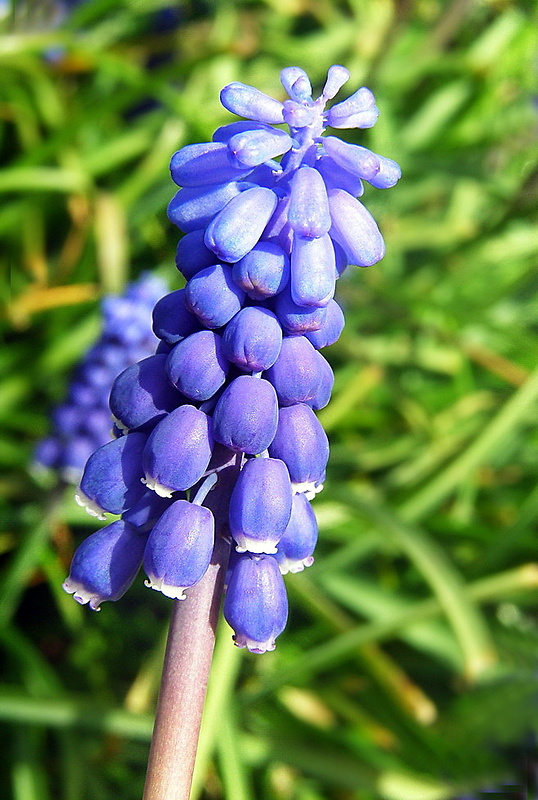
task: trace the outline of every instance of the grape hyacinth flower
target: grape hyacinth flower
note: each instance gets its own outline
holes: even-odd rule
[[[282,102],[238,81],[223,88],[220,99],[226,109],[244,119],[217,128],[211,142],[187,145],[171,157],[171,177],[180,188],[167,208],[170,220],[185,234],[177,247],[176,264],[187,285],[159,300],[153,314],[154,331],[161,341],[157,354],[120,374],[111,391],[111,405],[124,439],[104,447],[89,460],[79,490],[93,513],[121,513],[129,536],[132,528],[146,541],[142,561],[151,587],[179,600],[201,579],[210,562],[213,543],[226,538],[234,547],[228,571],[224,615],[234,630],[234,643],[256,653],[271,651],[286,624],[288,610],[283,575],[312,565],[318,530],[311,502],[323,486],[329,451],[328,439],[314,412],[328,403],[333,385],[332,369],[319,350],[337,341],[345,321],[334,295],[336,281],[348,265],[371,266],[384,256],[384,241],[373,217],[359,199],[366,183],[376,188],[394,187],[401,174],[395,161],[325,133],[325,129],[370,128],[379,114],[372,92],[363,86],[344,101],[325,108],[350,76],[344,66],[331,66],[322,93],[315,100],[307,74],[297,66],[283,69],[280,80],[289,97]],[[80,602],[116,599],[125,589],[128,569],[112,564],[109,548],[103,547],[101,568],[98,564],[99,545],[83,545],[75,555],[73,573],[63,586]],[[100,593],[89,572],[103,568],[112,578]],[[99,533],[118,537],[116,522]]]
[[[154,353],[159,341],[152,332],[151,317],[152,308],[167,290],[166,283],[158,277],[145,274],[137,281],[130,284],[121,296],[105,296],[101,303],[103,327],[99,338],[86,354],[74,373],[66,399],[52,411],[53,430],[50,435],[38,443],[34,455],[35,467],[56,470],[67,483],[79,484],[87,460],[95,450],[110,441],[112,424],[109,396],[112,384],[117,375],[128,367],[137,372],[150,373],[147,357]],[[149,413],[144,404],[145,397],[132,397],[129,427],[142,429],[145,417]],[[168,410],[176,406],[165,401],[174,390],[165,386],[159,393],[160,406]],[[122,392],[129,391],[123,382]],[[143,383],[150,379],[145,377]]]

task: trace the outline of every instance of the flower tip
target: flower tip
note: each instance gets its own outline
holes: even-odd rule
[[[314,562],[314,556],[309,556],[301,560],[297,560],[285,558],[279,561],[279,568],[282,575],[285,575],[289,573],[295,574],[304,571],[304,569],[311,566]]]
[[[241,554],[246,552],[257,555],[265,554],[274,555],[277,551],[277,542],[257,540],[249,537],[236,534],[239,541],[236,540],[236,552]]]
[[[241,649],[247,648],[252,653],[257,654],[261,654],[274,651],[276,647],[276,641],[272,638],[263,642],[259,642],[237,634],[232,636],[235,646]]]
[[[88,514],[102,521],[106,520],[106,516],[103,508],[89,498],[79,487],[74,495],[76,503],[81,507],[85,509]]]
[[[169,585],[164,583],[163,579],[153,578],[150,577],[144,581],[144,585],[149,588],[159,591],[166,596],[172,599],[183,600],[187,598],[184,591],[186,587],[178,587]]]
[[[292,482],[292,490],[294,495],[304,493],[308,500],[312,500],[317,494],[323,490],[323,483],[316,481],[306,481],[301,483]]]
[[[62,587],[66,593],[73,595],[73,599],[81,605],[89,604],[90,608],[95,611],[100,611],[100,603],[102,598],[97,595],[93,592],[87,589],[80,583],[68,577],[63,583]]]
[[[328,69],[327,79],[323,90],[322,97],[326,100],[330,100],[337,94],[340,89],[350,78],[350,73],[346,68],[341,65],[333,65]]]
[[[145,478],[141,478],[141,482],[149,489],[155,492],[158,496],[163,498],[170,499],[172,496],[174,490],[159,483],[159,482],[147,475]]]

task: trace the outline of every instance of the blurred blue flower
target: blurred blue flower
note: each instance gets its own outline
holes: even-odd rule
[[[155,352],[159,341],[152,332],[151,315],[153,306],[168,288],[163,280],[146,274],[127,288],[122,296],[106,296],[101,303],[103,327],[100,337],[86,354],[74,373],[66,399],[52,411],[52,433],[37,445],[34,456],[35,466],[56,470],[65,481],[76,484],[80,481],[86,463],[95,450],[111,440],[112,420],[109,405],[109,395],[114,379],[124,369]]]
[[[140,495],[142,483],[169,504],[150,532],[143,560],[151,587],[177,599],[205,573],[214,534],[228,536],[235,546],[228,573],[224,614],[235,632],[235,643],[254,652],[271,651],[287,620],[287,601],[282,575],[311,565],[318,532],[311,501],[322,488],[329,454],[328,439],[314,412],[329,401],[333,383],[332,369],[318,350],[338,340],[345,319],[334,297],[336,281],[349,264],[367,267],[383,258],[385,244],[375,221],[360,200],[366,182],[379,189],[394,186],[401,174],[395,161],[323,133],[326,128],[371,128],[379,113],[372,93],[364,87],[327,111],[326,106],[350,76],[344,66],[331,67],[321,96],[314,100],[307,74],[297,66],[284,69],[280,79],[290,98],[281,102],[237,81],[223,88],[220,99],[227,110],[247,119],[218,128],[211,142],[189,145],[172,155],[171,178],[181,187],[168,206],[169,219],[186,234],[178,246],[176,265],[187,281],[186,288],[162,297],[153,311],[154,331],[162,339],[158,354],[123,373],[112,388],[111,403],[118,424],[132,443],[132,455],[126,463],[127,445],[107,445],[89,460],[78,497],[92,513],[124,511],[124,519],[138,524],[131,507],[146,501]],[[99,604],[93,588],[81,591],[79,577],[75,599]],[[141,512],[142,532],[148,537],[148,513]],[[73,592],[71,577],[64,587]],[[112,486],[105,478],[115,474]],[[79,575],[81,558],[75,555]]]

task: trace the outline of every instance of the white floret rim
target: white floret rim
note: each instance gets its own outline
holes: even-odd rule
[[[243,553],[247,552],[258,555],[265,554],[274,555],[277,551],[278,540],[259,540],[249,537],[244,534],[233,535],[236,545],[235,549],[237,553]]]
[[[165,486],[161,484],[156,480],[146,474],[145,478],[141,478],[141,482],[146,485],[148,489],[153,490],[159,497],[170,499],[172,495],[175,490],[169,487]]]
[[[305,494],[307,500],[311,501],[317,494],[323,490],[323,483],[312,481],[305,481],[303,482],[292,482],[292,488],[293,494]]]
[[[179,587],[170,585],[165,583],[163,578],[150,577],[144,581],[145,586],[160,592],[166,596],[172,599],[182,600],[187,599],[184,590],[189,587]]]
[[[306,567],[310,567],[314,562],[314,556],[309,556],[300,560],[284,558],[279,562],[279,568],[282,575],[285,575],[289,573],[295,574],[303,571]]]
[[[79,506],[84,508],[89,515],[103,521],[106,520],[105,510],[87,496],[79,487],[75,493],[75,501]]]
[[[241,649],[247,648],[251,653],[262,654],[266,652],[271,652],[275,650],[276,644],[275,640],[272,636],[264,642],[260,642],[240,634],[236,634],[233,636],[234,644]]]
[[[90,590],[81,583],[70,578],[67,578],[62,585],[62,587],[68,594],[72,594],[75,600],[82,605],[89,604],[90,608],[95,611],[100,611],[100,603],[103,598],[94,592]]]

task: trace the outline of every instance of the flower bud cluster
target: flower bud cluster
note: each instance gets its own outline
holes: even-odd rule
[[[89,456],[98,448],[111,439],[111,422],[108,400],[111,387],[115,378],[123,369],[154,352],[158,341],[151,329],[151,310],[167,290],[166,282],[156,277],[145,274],[137,281],[129,285],[122,296],[106,296],[101,303],[103,327],[99,338],[86,354],[73,375],[66,399],[52,411],[53,430],[51,434],[39,442],[34,453],[35,467],[55,470],[69,483],[78,484]]]
[[[345,323],[342,311],[333,298],[337,279],[349,263],[367,267],[383,257],[384,243],[376,223],[359,200],[365,181],[378,188],[393,186],[401,175],[396,162],[333,136],[322,136],[327,124],[335,128],[372,127],[379,114],[371,91],[362,87],[344,102],[324,108],[350,76],[344,66],[331,66],[321,97],[313,101],[308,76],[296,66],[282,70],[281,81],[290,98],[282,103],[245,84],[233,83],[222,89],[221,100],[226,109],[247,119],[218,128],[210,142],[185,146],[171,157],[171,175],[180,188],[168,206],[169,217],[185,234],[178,244],[176,263],[187,285],[161,298],[153,312],[154,333],[162,340],[156,354],[127,369],[115,382],[110,397],[111,410],[126,435],[100,449],[89,459],[77,498],[92,513],[112,512],[123,516],[110,527],[117,543],[112,548],[103,530],[79,547],[65,589],[96,608],[101,600],[119,598],[143,561],[149,586],[177,599],[201,578],[209,565],[216,531],[230,536],[235,546],[230,563],[224,613],[235,632],[235,643],[254,652],[271,651],[287,620],[287,601],[282,575],[311,565],[318,532],[311,501],[322,486],[329,453],[328,439],[314,412],[329,402],[334,374],[319,350],[337,340]],[[101,569],[94,569],[94,553],[103,550]],[[287,123],[289,132],[273,126]]]

